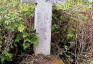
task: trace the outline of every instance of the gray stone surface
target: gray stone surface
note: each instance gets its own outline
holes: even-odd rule
[[[36,32],[39,34],[37,35],[39,38],[39,43],[38,44],[34,46],[34,50],[35,54],[39,54],[50,55],[51,45],[51,30],[52,16],[52,4],[54,3],[58,3],[62,4],[66,2],[62,0],[22,0],[22,2],[28,2],[37,3],[37,5],[35,11],[35,26]]]
[[[51,3],[41,2],[43,3],[38,3],[38,4],[35,11],[35,28],[37,33],[40,33],[38,34],[39,40],[39,44],[34,47],[34,50],[35,54],[39,54],[50,55],[50,49],[51,45],[50,47],[51,42],[50,44],[51,40],[51,28],[52,14],[52,4]]]

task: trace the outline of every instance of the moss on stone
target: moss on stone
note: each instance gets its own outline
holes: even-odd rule
[[[30,60],[26,61],[28,62],[33,62],[35,64],[64,64],[64,62],[62,61],[63,60],[55,56],[51,55],[46,56],[44,55],[35,55],[29,58]]]

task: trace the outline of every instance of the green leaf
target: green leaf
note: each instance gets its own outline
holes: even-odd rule
[[[27,38],[25,40],[24,38],[24,43],[27,42],[31,42],[31,40]]]
[[[30,35],[27,33],[23,33],[22,37],[25,38]]]
[[[18,42],[22,39],[21,36],[17,36],[17,37],[14,41],[14,42]]]
[[[24,31],[26,27],[24,25],[20,25],[18,28],[18,29],[19,32],[23,32]]]
[[[23,43],[23,46],[24,50],[28,49],[30,46],[30,44]]]

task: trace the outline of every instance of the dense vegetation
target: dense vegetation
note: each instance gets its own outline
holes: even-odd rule
[[[85,56],[87,56],[88,59],[91,53],[85,49],[89,49],[87,48],[92,47],[89,43],[91,42],[92,44],[93,40],[92,39],[88,40],[86,45],[82,44],[84,43],[83,38],[85,34],[80,34],[86,31],[84,31],[87,23],[88,25],[89,23],[88,29],[90,25],[89,22],[93,23],[91,19],[91,7],[93,2],[89,2],[86,0],[68,0],[66,4],[65,5],[61,5],[59,4],[55,6],[53,6],[53,13],[52,30],[52,47],[51,54],[55,55],[60,56],[65,63],[70,64],[72,63],[73,64],[80,62],[84,64],[84,63],[88,62]],[[36,4],[26,3],[21,3],[20,0],[0,0],[0,64],[4,64],[9,63],[16,64],[18,62],[23,61],[19,59],[22,58],[26,55],[32,55],[33,53],[33,44],[38,44],[38,38],[36,37],[37,33],[35,33],[34,26],[34,11]],[[82,52],[89,52],[88,54],[84,53]],[[79,60],[83,59],[82,60],[82,61]],[[92,31],[93,31],[93,29],[91,30]],[[25,63],[28,64],[30,63]],[[82,31],[81,29],[82,27]],[[92,32],[90,33],[92,34]],[[92,25],[91,26],[92,28]],[[93,38],[92,36],[91,37]],[[81,39],[83,40],[80,40]],[[87,46],[88,45],[90,46]],[[65,60],[66,59],[68,60]]]

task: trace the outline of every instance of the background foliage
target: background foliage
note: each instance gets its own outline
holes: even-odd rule
[[[33,29],[34,21],[34,11],[36,4],[26,3],[21,3],[20,0],[0,0],[0,63],[4,64],[8,63],[12,64],[11,63],[15,64],[21,61],[20,59],[19,61],[20,56],[22,58],[25,54],[32,55],[33,53],[33,44],[37,44],[38,42],[38,38],[36,36],[35,30]],[[78,53],[74,51],[78,51],[78,48],[76,48],[77,44],[77,41],[79,44],[79,41],[76,40],[80,38],[80,36],[77,37],[78,33],[76,32],[80,31],[80,27],[88,22],[90,18],[88,13],[90,13],[91,12],[87,12],[91,10],[92,2],[90,2],[86,0],[67,0],[67,3],[64,5],[57,4],[56,7],[54,4],[53,9],[53,14],[52,37],[52,47],[51,54],[60,56],[63,60],[68,64],[75,64],[75,63],[77,59],[76,57]],[[66,60],[63,59],[68,59]]]

